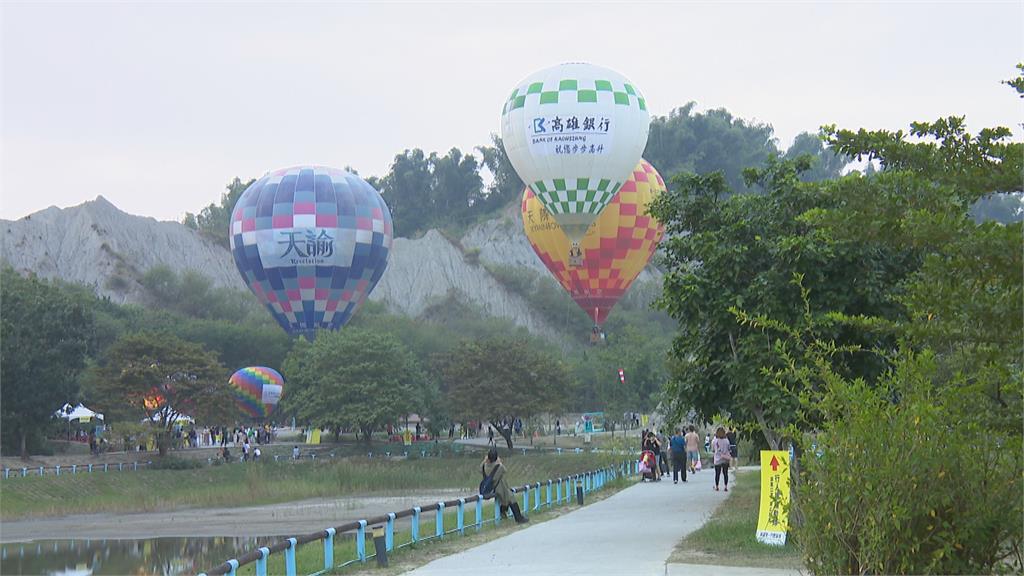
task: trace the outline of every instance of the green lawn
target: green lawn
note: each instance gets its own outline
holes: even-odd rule
[[[687,536],[676,548],[669,560],[670,563],[691,563],[774,568],[802,568],[800,553],[790,534],[784,547],[770,546],[757,542],[755,537],[759,510],[760,486],[760,471],[740,472],[739,480],[731,489],[729,498],[719,507],[703,527]]]
[[[383,494],[407,490],[457,488],[475,489],[479,481],[479,453],[438,458],[394,459],[358,457],[299,462],[266,460],[259,463],[235,463],[188,470],[148,470],[21,478],[3,479],[0,520],[99,512],[137,512],[199,507],[223,507],[251,505],[255,502],[269,504],[318,497]],[[600,454],[530,454],[504,457],[514,481],[531,482],[597,468],[610,462],[610,456]]]

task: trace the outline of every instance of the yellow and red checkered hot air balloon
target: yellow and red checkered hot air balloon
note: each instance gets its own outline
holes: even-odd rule
[[[593,320],[596,326],[603,324],[612,309],[646,265],[664,234],[664,226],[645,212],[654,198],[666,190],[663,179],[650,163],[642,159],[613,199],[589,228],[581,244],[583,263],[580,267],[571,267],[568,259],[570,240],[529,188],[524,190],[521,208],[525,232],[534,250],[546,266],[571,297]]]

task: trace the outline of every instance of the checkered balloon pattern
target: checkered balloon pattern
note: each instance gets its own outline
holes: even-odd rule
[[[583,263],[580,267],[570,267],[568,260],[570,241],[529,187],[524,190],[521,209],[526,234],[535,252],[570,296],[592,319],[597,326],[603,324],[612,309],[649,261],[664,234],[664,225],[645,213],[651,201],[666,190],[663,179],[648,161],[641,160],[611,202],[601,213],[588,230],[581,244]]]
[[[278,371],[265,367],[247,367],[237,371],[229,378],[229,384],[236,404],[240,410],[251,417],[260,419],[268,417],[276,406],[279,394],[273,397],[273,403],[264,403],[264,388],[271,386],[277,386],[279,390],[283,389],[284,379]]]
[[[359,177],[344,171],[325,167],[302,166],[283,169],[271,172],[250,186],[237,201],[231,217],[230,243],[236,265],[246,283],[282,327],[291,334],[314,334],[317,329],[336,330],[345,325],[373,289],[385,271],[393,237],[391,213],[379,193]]]

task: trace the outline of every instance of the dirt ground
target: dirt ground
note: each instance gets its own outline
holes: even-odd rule
[[[290,536],[308,532],[319,526],[326,528],[361,519],[459,497],[464,490],[436,490],[407,494],[398,497],[388,496],[357,497],[337,499],[313,499],[272,505],[234,508],[190,509],[159,513],[91,514],[4,522],[0,534],[0,543],[55,539],[137,539],[161,537],[266,536]]]

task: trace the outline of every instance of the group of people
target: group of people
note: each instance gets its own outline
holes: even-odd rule
[[[686,427],[685,435],[682,427],[676,429],[675,434],[668,439],[653,430],[643,430],[641,450],[646,457],[641,457],[641,472],[656,480],[669,474],[668,460],[671,460],[673,482],[687,482],[687,473],[694,474],[701,469],[700,450],[700,438],[694,425]],[[728,491],[729,478],[728,473],[730,465],[738,456],[735,431],[727,431],[725,427],[718,426],[714,438],[706,437],[705,442],[705,451],[711,455],[715,471],[715,480],[714,489],[718,491],[724,480],[724,490]]]

